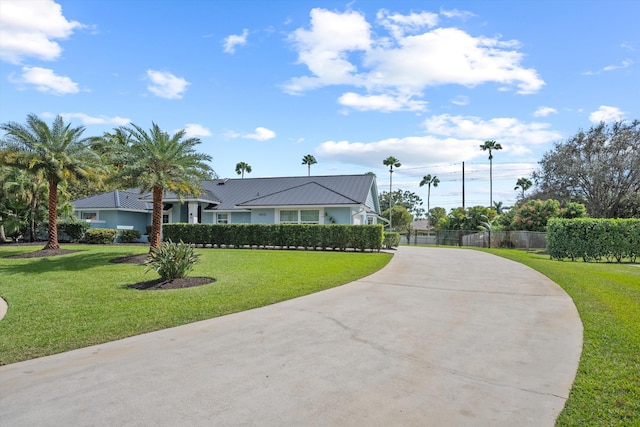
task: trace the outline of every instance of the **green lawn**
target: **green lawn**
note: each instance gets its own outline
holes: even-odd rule
[[[105,246],[63,245],[63,249],[78,249],[76,253],[48,258],[6,259],[8,255],[37,250],[41,246],[20,246],[2,245],[0,249],[0,294],[9,304],[8,314],[0,323],[0,365],[60,352],[266,305],[341,285],[373,273],[388,263],[392,256],[384,253],[355,253],[299,251],[200,249],[201,259],[189,276],[215,277],[216,282],[198,287],[177,290],[141,291],[129,288],[129,284],[158,278],[155,272],[144,274],[145,266],[108,263],[110,259],[130,254],[148,252],[148,246]]]
[[[560,285],[574,300],[584,326],[584,344],[577,375],[565,407],[557,421],[557,426],[640,426],[640,267],[627,264],[594,263],[551,261],[547,255],[535,254],[512,250],[484,250],[530,266]]]

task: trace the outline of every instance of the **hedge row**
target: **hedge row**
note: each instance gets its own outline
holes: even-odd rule
[[[200,224],[172,223],[163,225],[163,239],[194,244],[231,247],[260,247],[303,248],[344,250],[348,248],[360,250],[380,250],[383,242],[383,225],[334,225],[280,224]]]
[[[585,262],[607,260],[607,262],[628,260],[634,263],[640,254],[640,219],[606,219],[580,218],[578,219],[553,219],[549,221],[547,228],[547,248],[551,258],[561,260],[568,258],[573,261],[578,258],[582,258]]]

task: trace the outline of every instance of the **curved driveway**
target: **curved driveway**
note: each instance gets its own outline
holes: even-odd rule
[[[274,305],[56,355],[0,367],[0,421],[7,426],[115,425],[132,426],[253,426],[552,426],[565,402],[577,368],[582,342],[582,326],[572,300],[553,282],[523,265],[478,251],[455,249],[401,247],[386,268],[354,283]]]

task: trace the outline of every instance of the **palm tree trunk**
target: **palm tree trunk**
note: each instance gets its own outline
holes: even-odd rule
[[[6,238],[5,230],[3,225],[0,225],[0,243],[5,243],[7,239]],[[1,220],[1,216],[0,218]]]
[[[53,180],[49,181],[48,219],[48,239],[44,249],[59,249],[60,247],[58,242],[57,227],[57,191],[58,183]]]
[[[308,167],[308,176],[310,176],[310,169],[311,165],[309,162]]]
[[[392,175],[393,171],[391,169],[390,172],[390,182],[389,201],[389,211],[390,209],[389,218],[389,230],[393,229],[392,228],[392,201],[393,203],[392,194]]]
[[[430,189],[431,183],[429,183],[428,186],[428,203],[427,214],[429,213],[430,209]]]
[[[490,157],[490,203],[489,207],[491,208],[493,206],[492,189],[492,160]]]
[[[153,190],[153,204],[152,223],[152,227],[151,232],[149,237],[150,241],[150,252],[160,247],[161,235],[163,203],[162,205],[163,193],[163,188],[154,185]]]

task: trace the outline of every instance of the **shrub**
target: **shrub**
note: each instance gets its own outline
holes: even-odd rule
[[[387,249],[391,249],[400,245],[400,233],[396,232],[386,232],[384,233],[384,237],[383,246]]]
[[[132,229],[130,230],[121,230],[121,232],[120,239],[122,243],[131,243],[135,242],[139,239],[141,238],[141,233],[137,230]]]
[[[117,230],[113,229],[97,228],[91,228],[86,231],[84,239],[85,239],[86,243],[93,244],[111,244],[115,243],[115,239],[117,234]]]
[[[167,241],[162,243],[160,247],[151,251],[147,262],[148,266],[145,270],[145,273],[151,270],[155,270],[159,274],[161,278],[167,280],[181,278],[185,277],[189,271],[191,271],[194,265],[198,260],[200,255],[196,253],[193,247],[185,244],[181,240],[178,244],[171,241]]]
[[[90,227],[90,223],[86,222],[65,222],[57,224],[58,234],[63,233],[69,236],[70,242],[77,242],[81,241],[84,237],[87,231]]]

